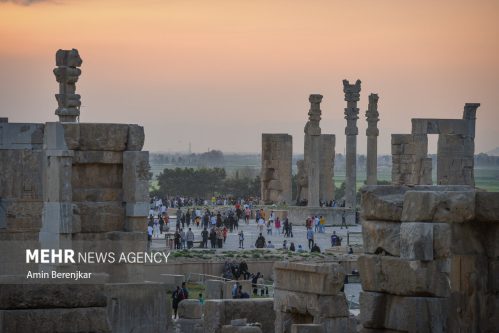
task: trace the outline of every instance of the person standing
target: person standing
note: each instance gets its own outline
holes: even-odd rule
[[[245,223],[248,224],[249,224],[250,217],[251,215],[251,211],[249,207],[246,207],[245,210]]]
[[[244,246],[244,234],[242,229],[239,233],[239,248],[242,248],[243,250]]]
[[[194,238],[194,234],[191,229],[190,227],[186,235],[187,244],[187,248],[190,249],[193,247]]]
[[[342,220],[341,228],[342,230],[343,226],[345,226],[347,230],[348,228],[348,226],[346,224],[346,214],[345,210],[343,210],[342,215]]]
[[[320,227],[320,231],[321,233],[325,233],[325,218],[322,216],[321,215],[319,221]]]
[[[312,228],[308,228],[306,236],[308,241],[308,246],[310,250],[313,247],[314,243],[314,230],[313,232]]]
[[[203,248],[207,248],[207,246],[209,234],[206,227],[205,227],[201,233],[202,239],[202,246]]]
[[[279,235],[280,235],[281,222],[279,218],[280,217],[276,217],[275,223],[274,226],[275,224],[276,234]]]
[[[211,228],[209,237],[211,246],[211,248],[215,248],[216,240],[216,235],[215,228]]]
[[[174,319],[178,318],[177,317],[178,305],[184,298],[183,290],[178,286],[177,285],[176,290],[173,291],[172,296],[172,306],[174,314]]]

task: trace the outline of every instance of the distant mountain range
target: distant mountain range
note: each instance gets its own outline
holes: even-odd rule
[[[486,152],[487,155],[492,156],[499,156],[499,147],[496,147],[496,148],[488,152]]]

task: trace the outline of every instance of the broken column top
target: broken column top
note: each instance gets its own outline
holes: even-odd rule
[[[476,110],[480,107],[480,103],[465,103],[463,114],[463,119],[476,119]]]
[[[360,97],[361,85],[361,81],[357,80],[355,84],[350,84],[348,80],[344,79],[343,82],[345,97],[345,101],[350,102],[355,102],[359,101]]]
[[[53,70],[56,80],[59,84],[59,94],[54,95],[58,103],[58,107],[54,113],[59,116],[59,122],[76,122],[77,118],[80,114],[79,108],[81,107],[80,95],[75,93],[76,88],[75,84],[81,74],[81,70],[77,67],[81,67],[82,61],[77,49],[65,50],[59,49],[56,54],[56,68]]]
[[[369,102],[368,109],[365,114],[367,119],[368,124],[368,128],[366,130],[366,135],[369,136],[378,136],[379,134],[379,130],[377,127],[377,122],[379,121],[378,104],[377,106],[378,100],[379,98],[377,94],[370,94],[369,97]]]
[[[309,102],[312,104],[308,113],[309,117],[309,120],[306,125],[304,130],[305,134],[312,135],[320,135],[321,133],[320,123],[321,117],[321,113],[320,104],[322,100],[323,96],[319,94],[311,94],[309,97]]]

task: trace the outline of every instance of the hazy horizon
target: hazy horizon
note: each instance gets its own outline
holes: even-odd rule
[[[118,1],[76,0],[0,1],[0,117],[8,117],[10,122],[38,122],[55,121],[57,83],[52,72],[57,49],[77,48],[84,62],[76,92],[82,95],[81,122],[139,123],[146,128],[145,151],[187,151],[190,143],[193,153],[216,149],[229,153],[260,153],[262,133],[287,133],[293,135],[293,153],[303,153],[303,128],[307,120],[309,93],[323,94],[321,127],[323,132],[336,134],[336,153],[344,153],[345,135],[343,79],[362,80],[359,120],[358,154],[366,154],[365,117],[369,93],[379,93],[380,132],[378,153],[382,155],[390,153],[390,134],[411,132],[410,118],[461,118],[464,103],[477,101],[483,105],[477,111],[476,154],[498,148],[499,99],[499,2],[494,0],[438,2],[427,0],[412,2],[384,0],[334,1],[317,0],[307,1],[180,0]],[[431,135],[429,153],[436,153],[436,137]]]

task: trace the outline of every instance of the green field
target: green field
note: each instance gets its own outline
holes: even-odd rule
[[[475,168],[475,179],[476,187],[491,192],[499,192],[499,168]],[[391,181],[391,170],[388,168],[378,170],[378,180]],[[345,181],[345,172],[342,170],[338,171],[335,171],[334,179],[336,187],[340,187],[341,183]],[[357,175],[357,189],[363,186],[366,178],[365,170],[358,170]],[[151,182],[150,189],[157,187],[157,182],[154,176]],[[154,169],[156,175],[162,170],[163,166],[156,165]],[[434,168],[433,173],[433,179],[436,179],[436,171]]]

